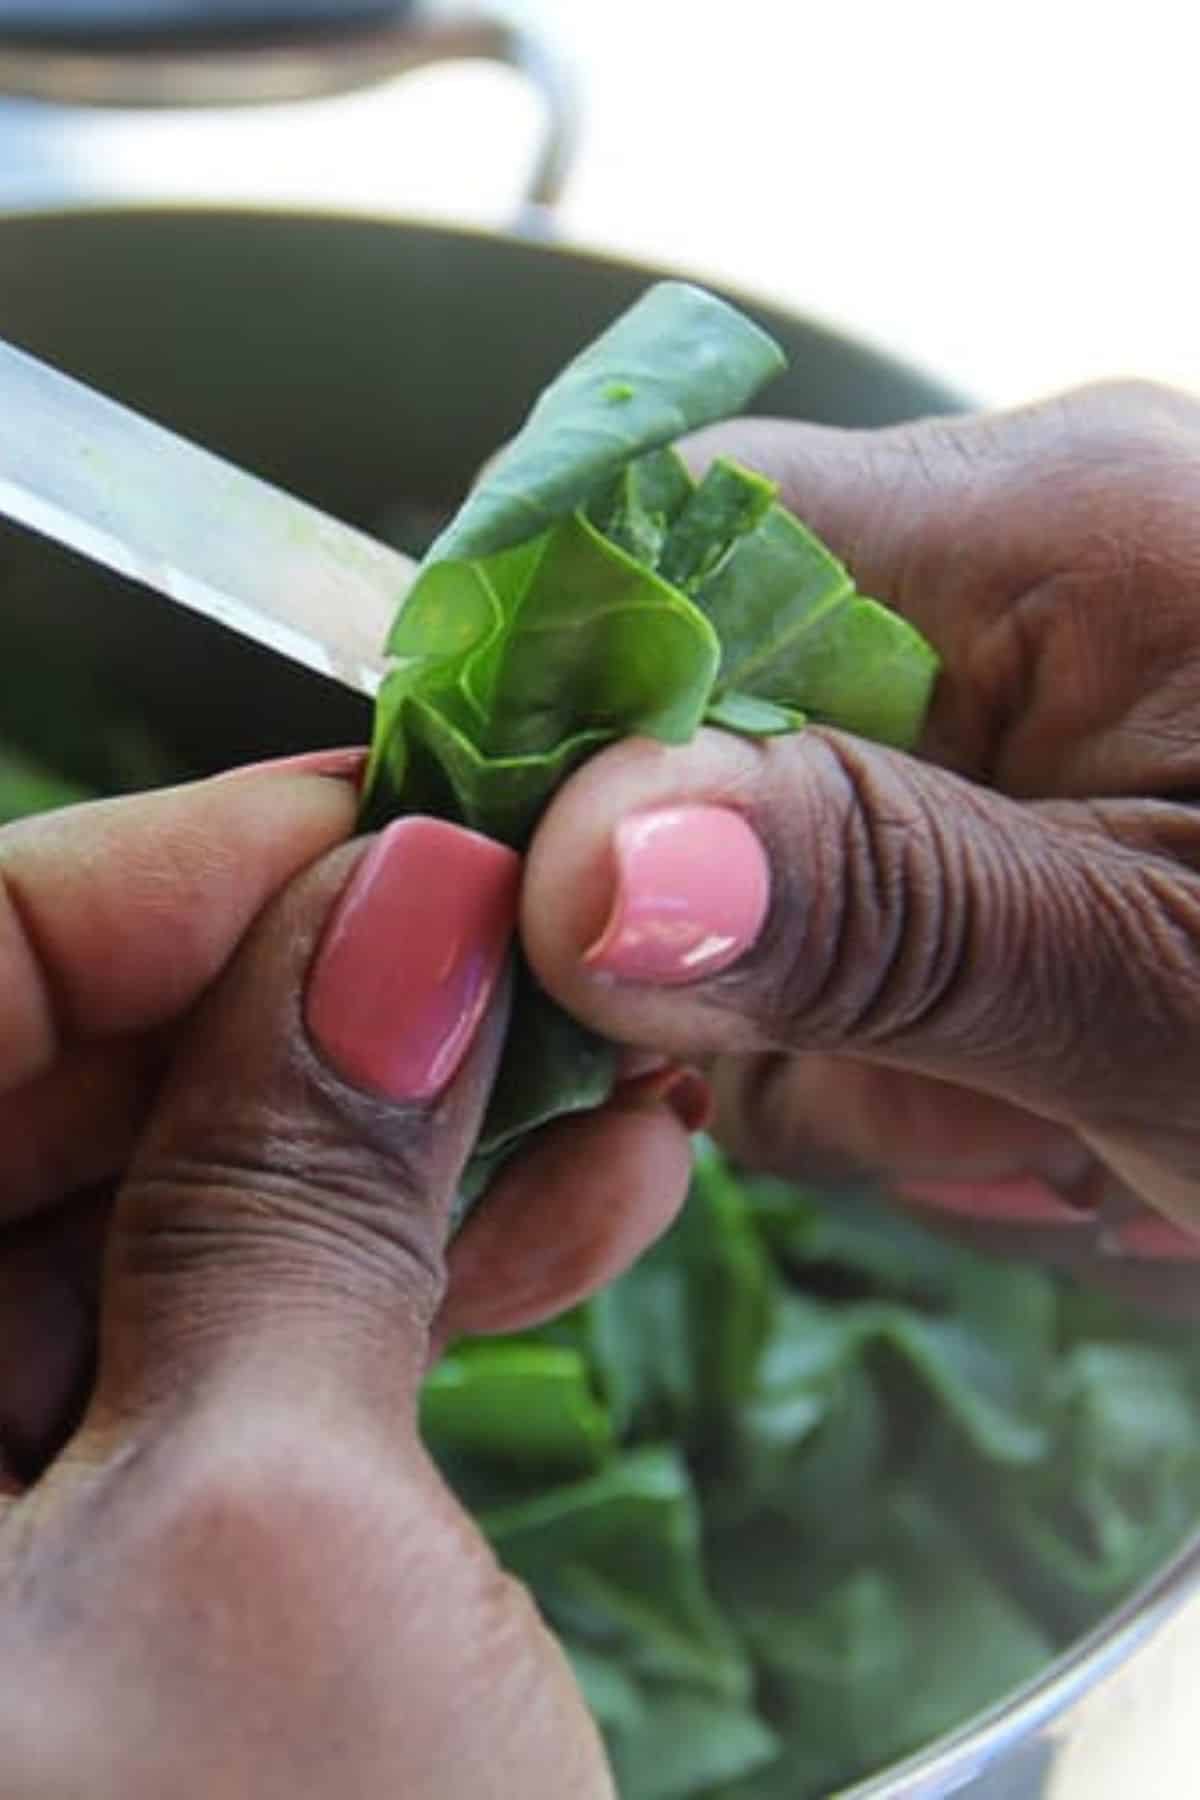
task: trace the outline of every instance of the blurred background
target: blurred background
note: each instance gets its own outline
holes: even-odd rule
[[[792,361],[769,402],[795,415],[868,425],[968,400],[1009,405],[1097,377],[1142,375],[1200,391],[1194,264],[1197,114],[1190,20],[1177,0],[1102,9],[1073,0],[1008,0],[1008,4],[657,0],[380,0],[0,0],[0,333],[334,512],[418,550],[559,365],[643,288],[646,262],[706,278],[763,304]],[[1127,1316],[1035,1269],[986,1267],[852,1202],[762,1188],[739,1199],[715,1164],[710,1189],[648,1266],[650,1287],[613,1290],[611,1322],[549,1345],[588,1404],[644,1382],[652,1431],[692,1447],[699,1422],[722,1449],[675,1468],[646,1570],[618,1513],[611,1548],[571,1489],[598,1468],[618,1486],[646,1449],[628,1397],[584,1431],[564,1401],[563,1517],[582,1519],[603,1646],[631,1627],[639,1662],[608,1670],[611,1731],[638,1800],[716,1793],[679,1755],[763,1757],[762,1722],[729,1696],[770,1691],[788,1766],[738,1796],[824,1792],[917,1746],[1011,1688],[1162,1564],[1200,1517],[1200,1365],[1194,1332]],[[366,733],[367,702],[0,521],[0,822],[97,793],[137,788]],[[921,1791],[982,1800],[1112,1800],[1193,1793],[1200,1538],[1182,1564],[1052,1687],[1048,1678],[983,1741],[976,1729]],[[744,1646],[704,1599],[712,1571],[733,1595]],[[650,1672],[682,1668],[680,1711],[664,1713]],[[628,1339],[620,1382],[587,1356]],[[751,1360],[736,1385],[723,1372],[726,1343]],[[919,1790],[881,1776],[860,1799]],[[693,1348],[673,1348],[683,1321],[704,1317]],[[1180,1596],[1192,1602],[1168,1634],[1156,1625]],[[746,1319],[774,1320],[751,1353]],[[698,1713],[690,1686],[717,1672]],[[422,222],[399,230],[351,214]],[[910,378],[861,343],[913,365]],[[894,1332],[890,1363],[867,1364]]]
[[[679,266],[835,323],[944,377],[974,399],[1006,404],[1096,376],[1138,374],[1200,389],[1194,242],[1197,114],[1187,9],[1169,0],[1102,9],[1073,0],[1011,0],[1001,9],[934,0],[843,0],[820,9],[771,0],[701,6],[690,0],[496,0],[501,15],[553,55],[540,69],[566,71],[576,138],[559,209],[535,223],[568,241]],[[492,61],[456,59],[397,76],[378,36],[376,58],[355,68],[353,92],[267,108],[219,107],[168,115],[120,107],[62,112],[17,92],[29,68],[0,101],[0,208],[72,196],[231,197],[341,205],[508,226],[543,144],[544,99],[521,73]],[[8,0],[0,0],[0,32],[34,41],[56,25],[77,36],[73,81],[88,96],[87,55],[113,30],[255,17],[269,32],[298,17],[335,51],[340,27],[385,28],[407,11],[409,28],[443,29],[464,16],[459,6],[374,0]]]

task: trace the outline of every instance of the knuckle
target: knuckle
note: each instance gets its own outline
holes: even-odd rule
[[[1177,441],[1180,428],[1200,433],[1200,404],[1185,392],[1147,378],[1120,377],[1090,384],[1067,395],[1064,404],[1093,431],[1109,434],[1114,442],[1139,438],[1166,442]]]
[[[114,1228],[114,1244],[126,1272],[140,1279],[193,1277],[216,1301],[223,1289],[210,1275],[225,1270],[230,1283],[250,1284],[272,1269],[309,1267],[319,1271],[330,1292],[383,1280],[393,1289],[403,1287],[424,1314],[437,1306],[445,1280],[438,1209],[429,1200],[427,1157],[420,1136],[391,1146],[386,1157],[359,1140],[323,1129],[319,1120],[292,1118],[279,1128],[227,1132],[190,1140],[152,1144],[127,1178]]]
[[[800,763],[803,787],[797,793],[794,763],[777,787],[781,804],[773,807],[774,864],[779,876],[772,910],[752,975],[758,1012],[773,1046],[832,1047],[846,1041],[881,1042],[902,1034],[941,1002],[960,974],[970,921],[959,841],[944,829],[929,798],[929,777],[899,757],[885,757],[834,733],[814,733]]]

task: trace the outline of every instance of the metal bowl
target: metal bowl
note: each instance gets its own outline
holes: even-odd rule
[[[88,208],[0,216],[0,333],[343,517],[377,528],[399,494],[435,512],[451,506],[483,459],[519,423],[531,395],[565,358],[636,297],[655,271],[514,238],[359,217],[243,210]],[[0,667],[56,669],[67,687],[85,680],[150,726],[182,768],[199,773],[264,755],[362,738],[366,706],[348,693],[13,530],[0,530]],[[1189,1657],[1200,1657],[1200,1540],[1194,1542],[1146,1589],[1021,1692],[948,1739],[852,1790],[856,1800],[954,1795],[971,1800],[1169,1800],[1196,1790],[1184,1753],[1190,1737]],[[840,335],[752,302],[748,307],[782,340],[791,366],[763,400],[770,411],[843,425],[875,426],[960,406],[940,384]],[[0,696],[0,728],[36,734],[37,719],[21,718],[19,684],[7,681]]]

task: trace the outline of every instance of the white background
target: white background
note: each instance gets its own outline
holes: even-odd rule
[[[837,321],[904,352],[985,398],[1006,403],[1091,377],[1138,373],[1200,389],[1200,83],[1196,16],[1185,0],[1078,4],[1078,0],[893,0],[590,0],[530,0],[524,11],[549,22],[576,50],[584,76],[587,128],[566,214],[575,235],[717,273]]]
[[[983,402],[1011,403],[1096,376],[1141,374],[1200,390],[1199,278],[1200,69],[1187,0],[1011,0],[988,5],[957,0],[508,0],[508,9],[556,38],[578,66],[584,129],[560,224],[568,239],[707,274],[841,325],[929,367]],[[232,197],[355,205],[495,224],[506,220],[539,131],[539,107],[517,77],[479,64],[413,75],[355,98],[293,108],[156,120],[144,114],[75,115],[69,130],[48,109],[0,101],[0,205],[34,203],[75,187],[92,195]]]

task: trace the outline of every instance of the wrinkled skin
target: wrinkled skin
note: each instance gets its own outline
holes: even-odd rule
[[[540,1795],[595,1800],[612,1792],[603,1752],[565,1661],[522,1587],[507,1578],[430,1463],[417,1435],[417,1395],[448,1293],[447,1224],[452,1197],[477,1131],[506,1019],[501,995],[452,1086],[431,1106],[395,1106],[347,1087],[322,1060],[304,1031],[301,997],[324,922],[363,850],[349,843],[356,797],[347,783],[265,774],[78,810],[0,833],[3,1084],[0,1370],[0,1787],[24,1800],[241,1800]],[[532,1271],[513,1263],[558,1198],[531,1155],[528,1184],[513,1174],[492,1199],[512,1227],[512,1252],[493,1224],[466,1244],[455,1304],[469,1324],[474,1296],[510,1295],[504,1321],[562,1307],[638,1252],[683,1193],[689,1149],[684,1128],[643,1079],[580,1131],[606,1136],[605,1179],[649,1168],[658,1198],[623,1209],[585,1173],[553,1255]],[[571,1146],[563,1133],[539,1157],[551,1169]]]
[[[1180,1232],[1102,1255],[1091,1215],[1200,1223],[1200,826],[1200,417],[1192,402],[1151,389],[1085,392],[1023,414],[860,435],[761,422],[707,437],[696,459],[722,446],[781,477],[787,500],[849,559],[862,586],[904,609],[941,649],[947,669],[919,761],[820,732],[758,745],[709,732],[687,749],[628,743],[595,760],[563,789],[534,843],[526,875],[523,934],[545,982],[577,1013],[652,1057],[603,1115],[558,1126],[501,1183],[448,1251],[449,1202],[474,1135],[504,1022],[498,1005],[451,1089],[429,1108],[387,1106],[340,1084],[306,1038],[299,1001],[323,922],[356,861],[348,784],[270,772],[77,811],[0,833],[0,1493],[0,1769],[21,1800],[304,1800],[610,1796],[603,1755],[560,1652],[431,1468],[415,1429],[420,1372],[450,1330],[501,1329],[550,1314],[621,1270],[669,1221],[686,1184],[686,1138],[652,1070],[658,1056],[711,1063],[723,1138],[751,1161],[798,1171],[872,1167],[955,1228],[1120,1276],[1160,1306],[1195,1298],[1194,1238]],[[611,826],[629,810],[686,797],[729,801],[755,824],[772,858],[773,906],[760,942],[713,981],[668,991],[597,985],[580,961],[609,907]],[[997,1225],[1017,1181],[1026,1199],[1022,1230]]]
[[[1153,1304],[1192,1307],[1200,1292],[1200,774],[1200,405],[1149,385],[1086,389],[1024,411],[861,433],[758,420],[715,429],[694,442],[696,467],[720,450],[775,476],[785,501],[847,560],[861,589],[895,605],[936,644],[945,665],[919,761],[825,731],[749,744],[714,732],[680,750],[628,742],[594,760],[562,790],[535,840],[525,890],[524,935],[540,977],[563,1003],[603,1032],[711,1064],[719,1095],[718,1135],[747,1162],[798,1175],[867,1169],[883,1176],[928,1216],[986,1246],[1061,1259]],[[727,800],[755,825],[772,861],[774,904],[758,946],[727,972],[680,990],[597,983],[580,960],[609,908],[611,827],[627,812],[678,799]]]

